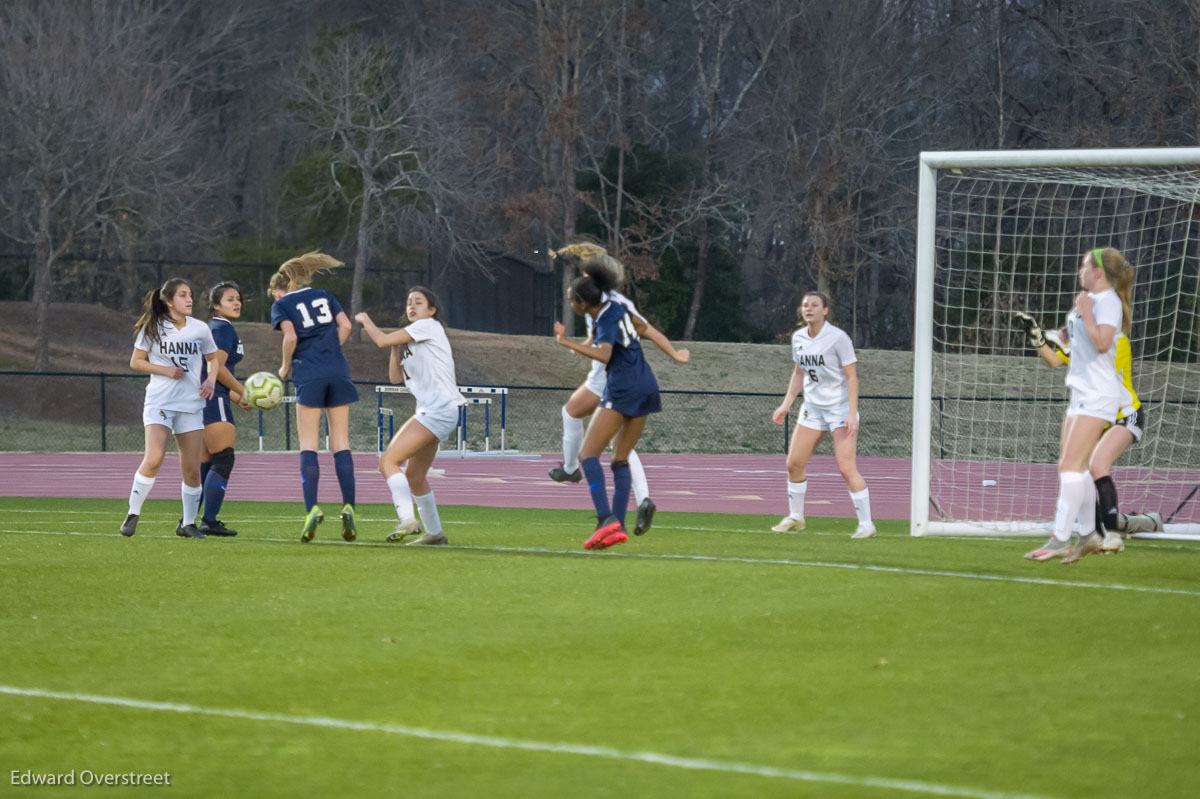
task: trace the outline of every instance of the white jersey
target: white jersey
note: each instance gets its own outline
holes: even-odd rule
[[[177,329],[173,323],[166,321],[160,325],[160,339],[158,343],[151,343],[144,330],[139,331],[134,348],[147,351],[149,363],[161,366],[178,366],[186,371],[179,380],[155,373],[150,376],[145,395],[145,408],[192,413],[203,410],[206,401],[200,397],[201,369],[205,356],[216,352],[217,348],[208,324],[187,316],[183,330]]]
[[[602,294],[602,308],[613,302],[623,305],[631,316],[645,322],[645,318],[638,312],[633,302],[619,292],[609,291]],[[598,372],[605,372],[607,364],[592,359],[591,369],[589,375],[589,379],[598,376]],[[587,340],[592,340],[595,321],[590,314],[585,313],[586,335]]]
[[[1107,352],[1100,353],[1089,338],[1078,310],[1074,308],[1067,318],[1067,328],[1071,351],[1066,386],[1084,398],[1124,402],[1126,395],[1116,365],[1117,342],[1116,335]],[[1088,293],[1093,300],[1092,313],[1097,325],[1108,325],[1113,327],[1118,335],[1122,332],[1123,310],[1121,301],[1115,290],[1110,289],[1099,293]]]
[[[435,413],[463,405],[465,401],[458,389],[451,347],[442,324],[435,319],[427,318],[417,320],[404,328],[413,339],[402,354],[402,364],[405,375],[405,382],[416,400],[418,411]]]
[[[826,322],[815,337],[810,336],[808,325],[803,326],[794,333],[792,339],[792,358],[804,374],[803,389],[804,402],[813,407],[829,409],[848,402],[848,389],[845,377],[844,367],[857,361],[853,346],[848,335],[838,327]]]

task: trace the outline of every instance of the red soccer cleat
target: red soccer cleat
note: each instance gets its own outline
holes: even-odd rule
[[[593,546],[593,549],[606,549],[627,542],[629,538],[628,534],[623,530],[618,530],[608,535],[600,541],[597,545]]]
[[[622,541],[614,541],[610,543],[605,543],[607,538],[615,538],[615,534],[619,532],[623,534],[621,522],[614,516],[610,515],[603,520],[584,545],[584,549],[602,549],[617,543],[621,543],[628,538],[627,534]]]

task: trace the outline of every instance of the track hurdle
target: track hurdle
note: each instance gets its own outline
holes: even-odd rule
[[[490,441],[491,409],[496,395],[500,396],[500,433],[501,453],[506,447],[506,401],[508,389],[503,387],[458,386],[459,391],[463,394],[466,404],[460,407],[458,421],[456,428],[456,451],[466,452],[467,430],[467,408],[473,405],[483,406],[485,411],[484,427],[484,452],[490,451]],[[386,443],[394,434],[394,412],[383,405],[383,394],[411,394],[408,386],[377,385],[376,389],[377,397],[377,451],[381,454]],[[384,420],[386,416],[387,422],[387,438],[384,437]]]

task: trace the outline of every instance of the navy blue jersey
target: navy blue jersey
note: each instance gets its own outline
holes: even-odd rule
[[[218,349],[228,353],[225,365],[231,374],[236,378],[236,365],[243,359],[244,353],[242,343],[231,322],[221,317],[213,317],[208,324]],[[230,389],[218,380],[216,384],[215,395],[228,396]],[[202,362],[201,377],[202,382],[207,376],[207,362]]]
[[[322,289],[308,287],[289,292],[272,305],[271,320],[274,328],[279,330],[281,322],[286,320],[292,323],[298,339],[292,358],[292,380],[298,384],[310,379],[344,377],[349,379],[349,366],[341,350],[336,316],[344,311],[333,295]]]
[[[593,343],[598,344],[607,342],[612,344],[612,353],[607,366],[608,381],[605,398],[630,400],[644,398],[659,392],[658,384],[644,356],[631,316],[625,306],[617,302],[609,302],[599,311],[593,330]]]

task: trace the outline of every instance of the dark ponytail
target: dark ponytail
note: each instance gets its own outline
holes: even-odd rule
[[[604,259],[589,259],[582,262],[579,267],[582,274],[572,282],[569,295],[587,306],[593,306],[601,304],[604,294],[619,287],[621,282],[621,275]]]
[[[161,325],[170,319],[170,310],[167,303],[181,285],[186,285],[191,288],[190,284],[182,278],[171,278],[166,281],[160,289],[150,291],[143,297],[142,312],[133,328],[135,336],[144,331],[148,340],[153,344],[161,344]]]

